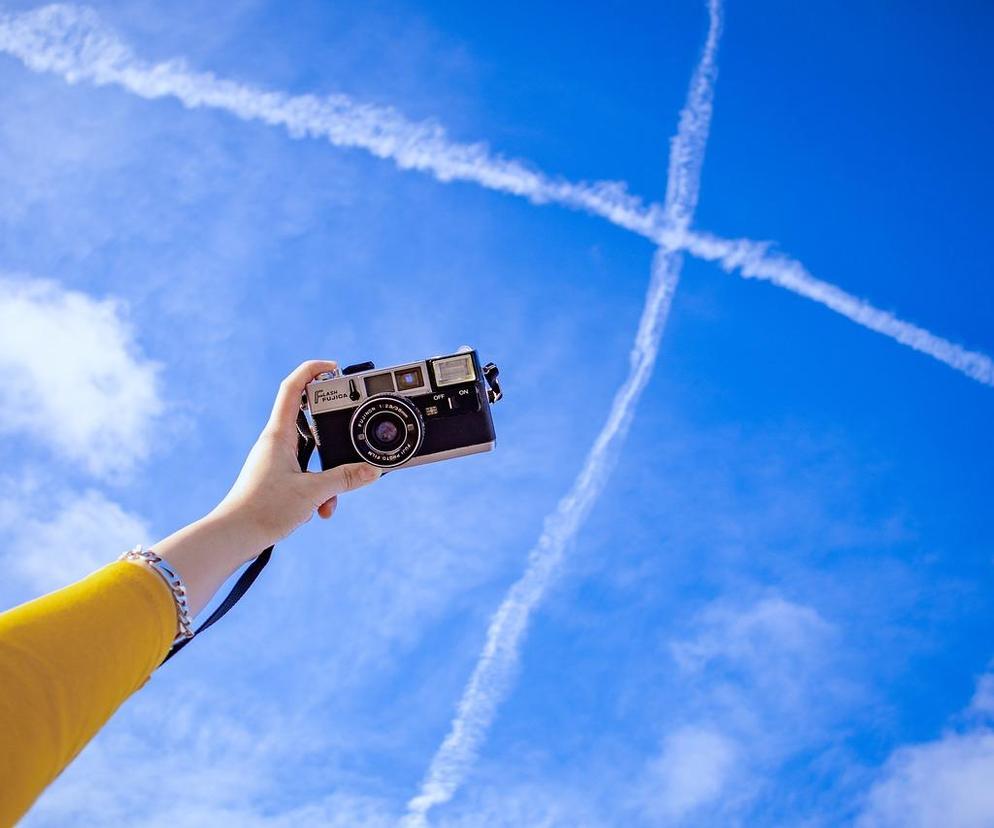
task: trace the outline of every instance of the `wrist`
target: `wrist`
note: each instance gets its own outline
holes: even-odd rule
[[[249,512],[233,504],[223,502],[196,523],[214,540],[215,547],[229,562],[234,570],[256,557],[266,548],[272,544],[263,528],[254,520]]]
[[[243,564],[263,551],[267,544],[250,523],[242,519],[241,512],[217,509],[153,545],[153,551],[172,565],[179,574],[189,590],[191,615],[196,615],[208,602],[218,587]]]

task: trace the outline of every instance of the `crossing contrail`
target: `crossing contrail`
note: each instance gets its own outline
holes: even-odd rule
[[[681,250],[662,246],[655,253],[647,298],[630,356],[629,375],[616,393],[606,422],[590,450],[573,487],[546,519],[542,534],[529,555],[525,572],[510,589],[490,622],[483,649],[464,691],[448,733],[431,761],[419,793],[409,801],[404,824],[408,828],[425,827],[430,809],[451,799],[474,761],[488,730],[511,685],[530,617],[558,572],[567,549],[604,488],[624,442],[636,406],[652,372],[682,265]],[[664,219],[678,233],[688,229],[698,200],[701,169],[710,125],[721,19],[720,0],[710,0],[708,33],[702,55],[693,75],[676,134],[671,142]]]
[[[56,74],[68,81],[117,86],[146,99],[172,98],[187,108],[209,108],[283,128],[294,138],[320,137],[339,147],[362,149],[403,169],[419,170],[443,182],[465,181],[541,204],[557,204],[598,216],[657,244],[646,303],[630,358],[630,374],[616,394],[605,425],[591,449],[572,488],[548,518],[522,577],[514,584],[492,620],[484,649],[466,688],[448,734],[431,763],[419,795],[410,800],[407,821],[411,826],[424,824],[429,809],[450,799],[470,766],[511,682],[530,615],[558,570],[568,546],[600,494],[625,437],[635,407],[652,370],[682,264],[682,251],[750,279],[761,279],[816,302],[865,327],[938,360],[978,382],[994,386],[994,362],[985,354],[968,350],[813,276],[800,262],[770,250],[768,244],[747,239],[727,239],[689,229],[699,192],[700,170],[709,128],[721,14],[720,0],[711,0],[709,34],[671,145],[666,199],[662,205],[642,201],[618,181],[574,182],[545,173],[525,161],[494,154],[486,144],[454,142],[436,121],[413,122],[392,108],[358,102],[346,95],[293,95],[259,88],[190,68],[182,59],[152,62],[141,59],[87,7],[57,4],[22,13],[0,13],[0,50],[20,59],[31,70]]]
[[[240,118],[283,127],[293,138],[320,137],[337,146],[363,149],[402,168],[423,171],[444,182],[460,180],[524,198],[538,204],[553,203],[594,214],[668,249],[681,249],[701,259],[718,261],[727,271],[737,271],[747,278],[764,279],[837,312],[851,320],[928,355],[982,383],[994,386],[994,362],[986,355],[968,350],[811,276],[800,263],[785,256],[768,254],[766,244],[747,240],[730,240],[669,225],[664,205],[648,203],[629,193],[623,181],[571,182],[542,172],[524,161],[493,154],[485,143],[462,143],[451,140],[439,123],[410,121],[394,109],[357,102],[344,94],[292,96],[217,77],[211,73],[192,70],[181,59],[152,63],[140,59],[90,8],[56,4],[17,14],[0,14],[0,50],[16,57],[34,71],[55,73],[71,83],[85,81],[98,85],[115,85],[147,99],[173,98],[186,107],[223,110]]]

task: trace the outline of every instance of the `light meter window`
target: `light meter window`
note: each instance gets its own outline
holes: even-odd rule
[[[385,392],[390,392],[394,391],[393,379],[391,373],[384,373],[366,377],[364,381],[367,395],[372,395]]]

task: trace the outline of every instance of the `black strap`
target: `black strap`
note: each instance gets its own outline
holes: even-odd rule
[[[488,386],[488,398],[491,404],[495,403],[501,400],[503,396],[501,388],[498,381],[499,371],[495,363],[489,361],[483,368],[483,373]]]
[[[269,546],[245,568],[226,597],[195,632],[193,637],[185,639],[175,644],[162,662],[163,665],[192,641],[198,635],[220,620],[242,597],[253,584],[271,558],[274,546]],[[306,471],[315,445],[302,411],[297,416],[298,441],[297,446],[297,458],[301,471]]]

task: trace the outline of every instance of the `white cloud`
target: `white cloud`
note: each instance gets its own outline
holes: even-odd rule
[[[146,523],[139,517],[128,512],[96,490],[88,490],[81,493],[69,493],[46,487],[35,491],[30,500],[17,502],[9,500],[0,503],[0,523],[7,537],[7,567],[20,574],[34,590],[46,591],[63,586],[82,577],[113,560],[122,552],[136,543],[148,543],[150,532]]]
[[[823,641],[831,634],[832,628],[813,608],[795,603],[777,596],[760,599],[747,609],[737,609],[725,602],[716,602],[705,609],[698,618],[698,632],[693,638],[672,643],[672,652],[679,666],[686,671],[700,671],[717,661],[731,662],[743,668],[757,680],[780,682],[805,673],[804,666],[817,662]]]
[[[866,806],[857,823],[860,828],[990,828],[994,821],[994,732],[986,727],[962,734],[948,733],[937,741],[899,748],[889,759],[883,771],[883,778],[874,785],[868,796]]]
[[[636,804],[649,814],[660,813],[677,820],[694,817],[696,824],[712,824],[720,813],[724,822],[742,813],[786,761],[803,750],[825,746],[831,725],[841,713],[839,689],[831,678],[835,629],[814,608],[770,595],[744,606],[719,599],[692,618],[693,636],[669,643],[681,679],[679,688],[688,701],[673,713],[674,721],[659,757],[648,764],[644,779],[636,788]]]
[[[976,689],[969,706],[969,712],[979,717],[990,717],[994,716],[994,674],[987,673],[979,678]]]
[[[994,730],[988,725],[994,710],[994,674],[988,673],[979,677],[976,689],[962,719],[969,724],[962,730],[949,730],[933,741],[901,746],[892,752],[866,796],[862,812],[857,821],[858,828],[988,828],[994,823]]]
[[[373,798],[337,793],[319,801],[285,809],[272,810],[247,804],[233,803],[224,807],[201,803],[175,802],[175,798],[167,798],[162,808],[155,808],[151,814],[145,809],[136,809],[136,813],[144,812],[142,816],[128,815],[126,823],[134,828],[216,828],[220,826],[237,826],[241,828],[299,828],[303,826],[320,826],[324,828],[392,828],[396,823],[395,816],[386,804]],[[91,825],[98,826],[103,824],[96,819]]]
[[[155,419],[160,415],[159,366],[141,355],[121,303],[109,298],[100,300],[45,280],[0,276],[0,433],[27,434],[58,454],[60,463],[75,463],[96,476],[113,477],[130,469],[149,452]]]
[[[328,828],[386,828],[397,820],[388,802],[373,796],[349,793],[337,785],[315,797],[288,798],[281,792],[276,766],[306,768],[314,745],[313,723],[302,725],[291,706],[272,702],[256,703],[239,698],[239,705],[251,705],[251,716],[241,709],[222,710],[216,690],[197,682],[196,676],[188,676],[170,693],[144,691],[131,698],[103,731],[62,774],[24,819],[24,825],[36,828],[69,825],[85,828],[109,825],[126,825],[142,828],[237,826],[248,828],[290,828],[313,825]],[[182,796],[163,795],[162,779]],[[357,782],[342,772],[339,776],[343,786]],[[153,675],[151,686],[161,679]]]
[[[699,807],[715,802],[722,794],[733,771],[739,749],[734,741],[709,726],[685,726],[672,733],[667,739],[660,756],[651,762],[648,769],[644,797],[646,811],[662,816],[671,821],[681,819]]]
[[[513,779],[500,778],[492,785],[476,788],[448,809],[445,814],[434,817],[431,824],[440,828],[574,828],[600,828],[619,824],[601,813],[603,809],[596,799],[596,790],[591,787],[540,778],[523,779],[519,776]]]

